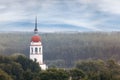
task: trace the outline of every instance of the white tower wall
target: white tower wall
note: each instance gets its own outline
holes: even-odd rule
[[[31,42],[30,49],[30,60],[31,58],[34,62],[36,59],[37,64],[38,62],[42,70],[46,70],[47,67],[46,64],[43,63],[43,48],[41,42]]]

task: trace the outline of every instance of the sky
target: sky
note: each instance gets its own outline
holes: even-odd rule
[[[70,31],[77,31],[81,32],[92,31],[120,31],[120,0],[0,0],[0,31],[33,31],[35,18],[37,15],[38,23],[38,28],[40,32],[51,32]]]

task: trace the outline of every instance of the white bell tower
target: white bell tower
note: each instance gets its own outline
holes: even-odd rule
[[[30,59],[32,59],[32,60],[37,62],[37,64],[38,62],[41,68],[41,70],[46,70],[47,68],[46,64],[43,63],[43,49],[41,41],[41,37],[38,35],[37,22],[37,18],[36,16],[35,23],[34,36],[33,35],[31,39],[30,50]]]

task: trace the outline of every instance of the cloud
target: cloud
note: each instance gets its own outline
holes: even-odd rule
[[[100,29],[96,27],[95,28],[96,22],[92,22],[81,20],[61,20],[62,23],[69,24],[74,26],[81,27],[88,29],[90,29],[91,32],[91,30],[94,31],[101,31],[101,29]]]
[[[99,10],[105,12],[109,14],[112,14],[117,15],[115,14],[120,15],[120,9],[119,11],[120,5],[120,0],[100,0],[97,2]]]
[[[21,26],[25,26],[25,30],[27,31],[29,27],[28,26],[23,24],[24,25],[18,24],[24,22],[25,22],[31,25],[32,27],[34,24],[34,18],[37,14],[38,18],[38,22],[42,24],[64,24],[73,25],[73,26],[86,28],[86,30],[99,31],[110,30],[112,30],[110,31],[119,29],[120,23],[118,18],[120,18],[120,11],[119,9],[120,5],[120,1],[118,0],[0,0],[0,27],[4,25],[5,26],[10,30],[14,28],[19,30],[21,29],[22,30]],[[58,29],[62,31],[63,28],[61,27],[61,29]],[[63,29],[66,30],[70,30],[69,28],[67,29]],[[117,25],[118,26],[113,26],[113,25]],[[56,31],[58,31],[57,28]],[[46,30],[48,30],[47,28]],[[55,29],[54,30],[55,32]]]

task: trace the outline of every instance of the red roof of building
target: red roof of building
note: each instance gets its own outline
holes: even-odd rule
[[[33,37],[32,35],[31,42],[37,42],[41,41],[41,40],[40,36],[36,35],[34,35]]]

